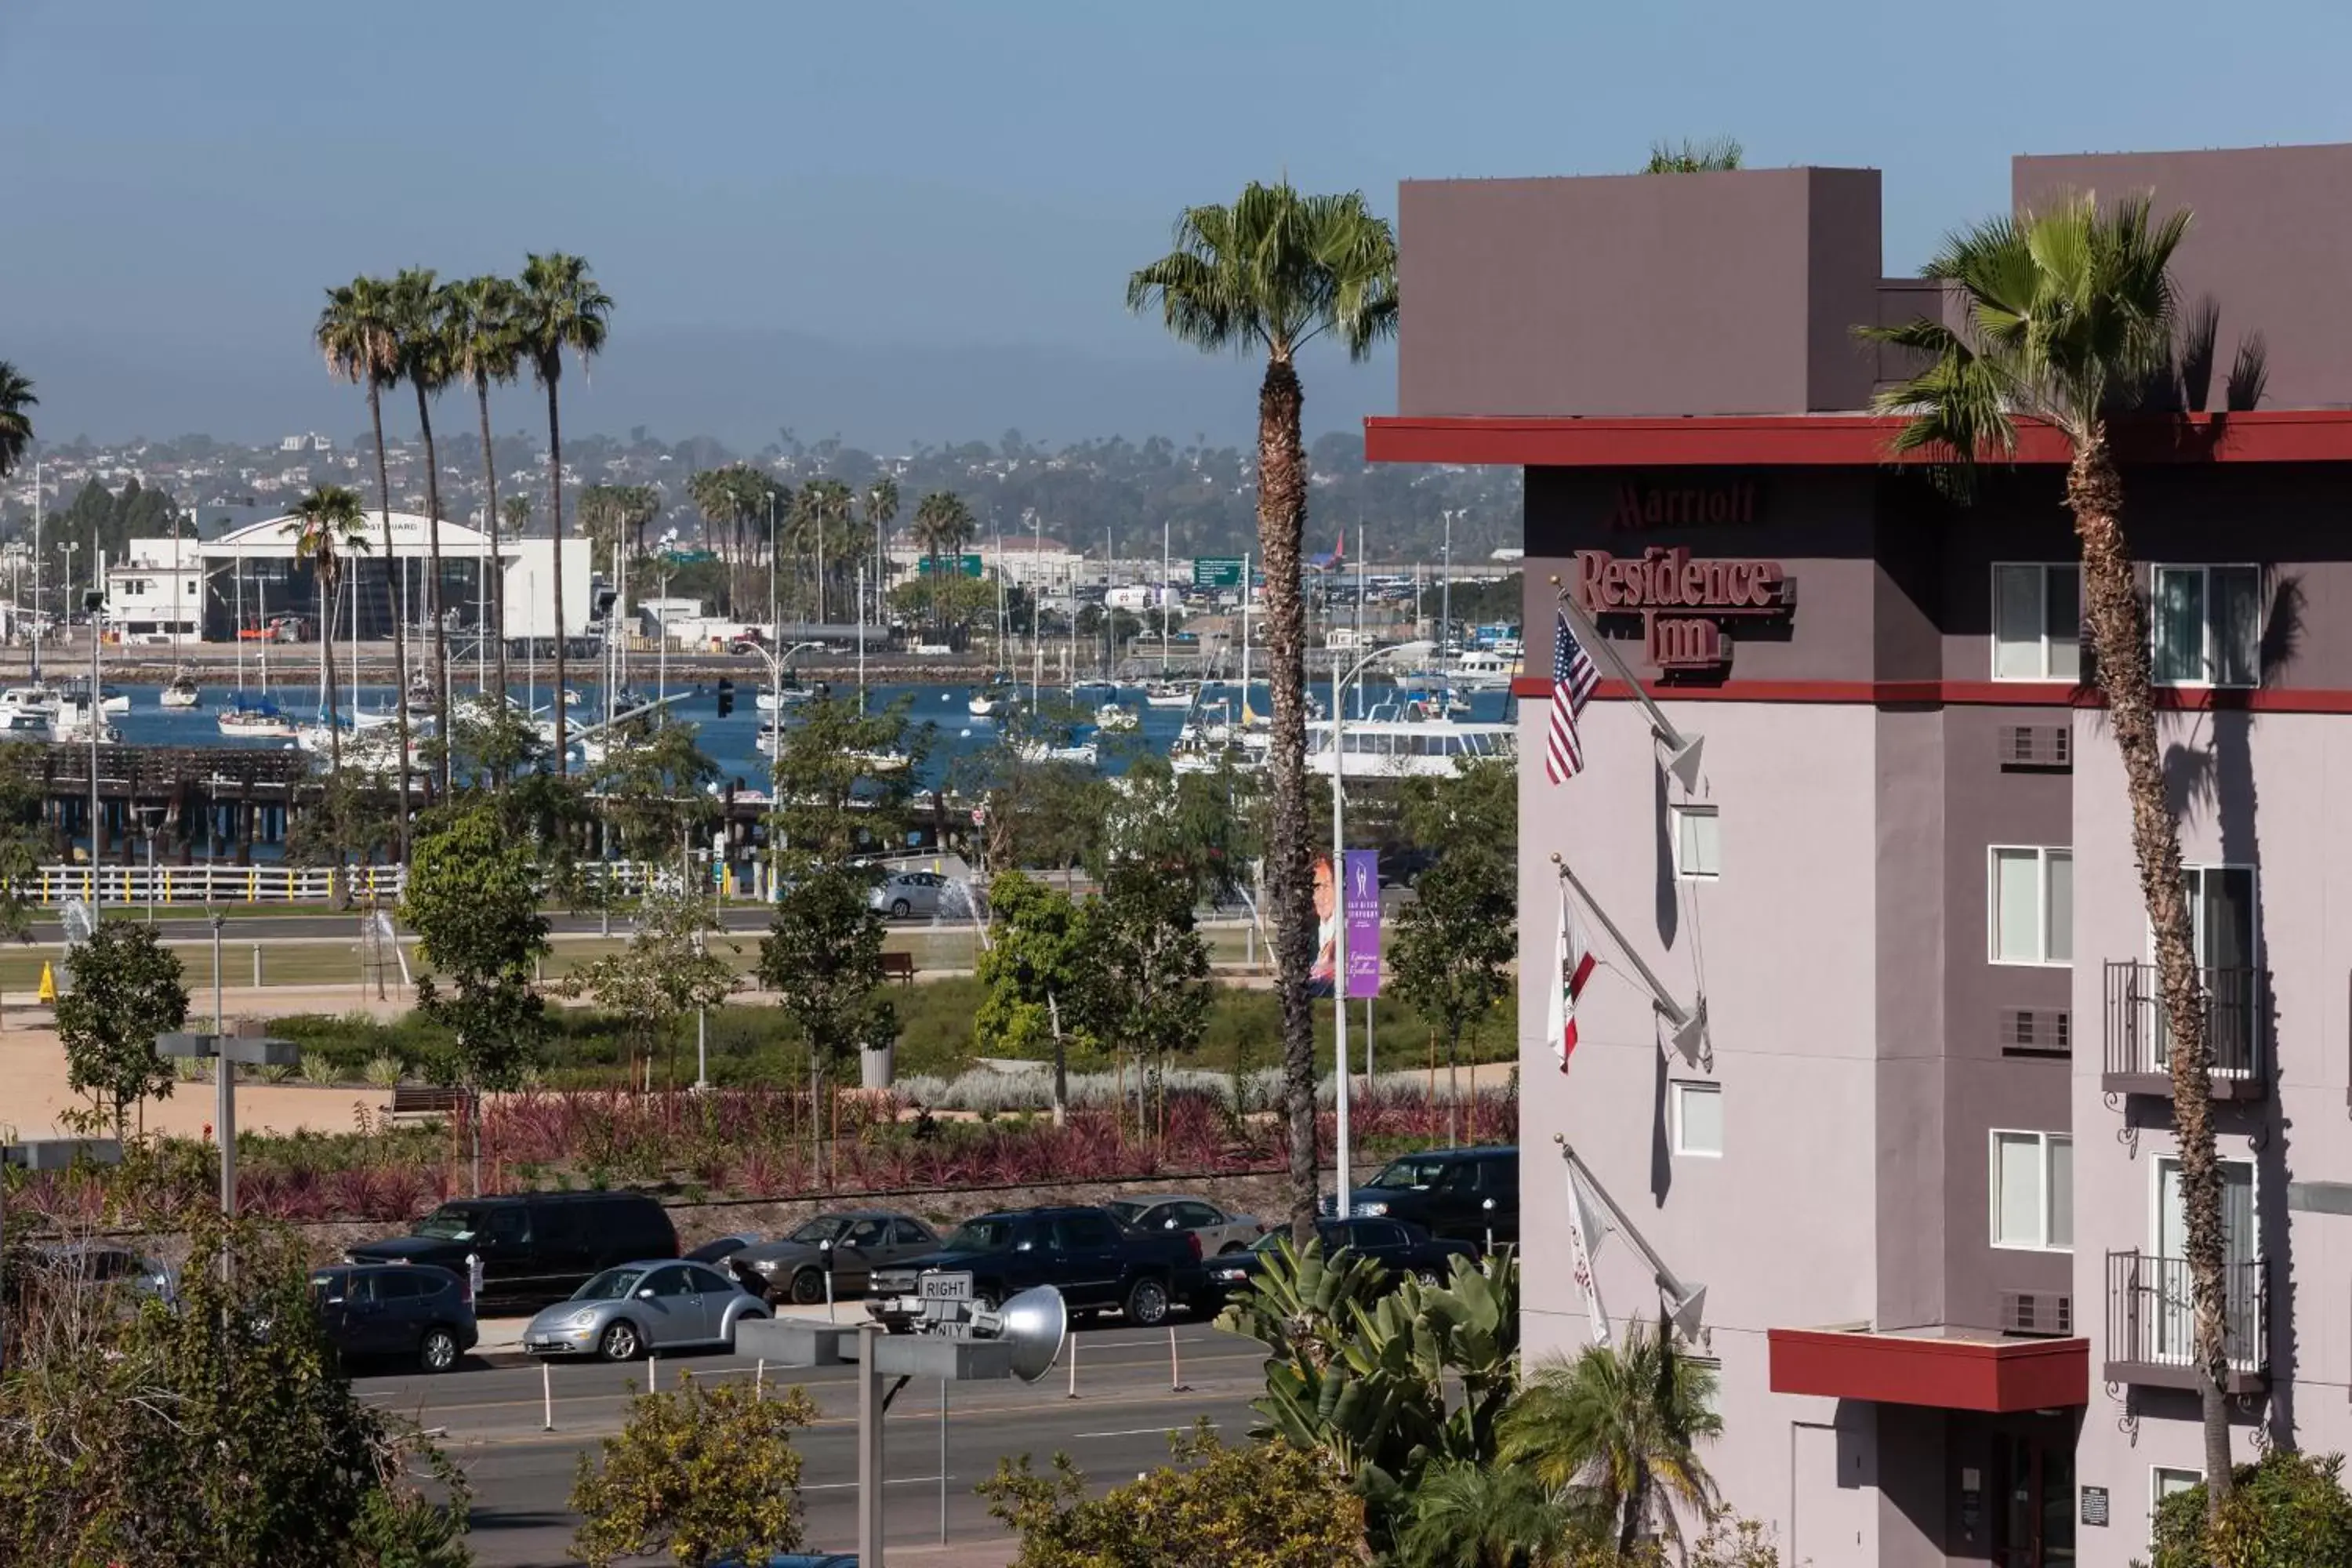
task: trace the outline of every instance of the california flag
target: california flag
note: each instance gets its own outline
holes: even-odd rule
[[[1585,932],[1571,906],[1567,887],[1562,883],[1558,918],[1554,980],[1548,1012],[1548,1033],[1551,1047],[1559,1060],[1561,1073],[1566,1073],[1578,1041],[1575,1005],[1596,963]]]

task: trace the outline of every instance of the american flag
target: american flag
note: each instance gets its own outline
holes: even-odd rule
[[[1547,757],[1547,776],[1551,784],[1559,784],[1581,771],[1584,763],[1577,720],[1599,681],[1597,668],[1576,637],[1563,611],[1556,618],[1552,693]]]

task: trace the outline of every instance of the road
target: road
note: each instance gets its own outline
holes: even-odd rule
[[[950,1391],[947,1465],[948,1538],[952,1544],[992,1545],[1007,1540],[971,1488],[994,1472],[1000,1457],[1027,1453],[1044,1468],[1056,1450],[1069,1451],[1097,1486],[1108,1487],[1167,1461],[1169,1433],[1205,1415],[1234,1437],[1250,1424],[1247,1402],[1263,1389],[1261,1347],[1188,1321],[1174,1331],[1187,1393],[1172,1392],[1168,1331],[1094,1328],[1075,1334],[1077,1399],[1068,1398],[1067,1358],[1035,1386],[1013,1382],[959,1384]],[[618,1429],[629,1393],[642,1389],[651,1370],[667,1389],[682,1369],[704,1378],[753,1378],[754,1363],[715,1353],[664,1360],[657,1367],[561,1363],[549,1370],[557,1431],[543,1432],[541,1368],[469,1366],[440,1377],[405,1375],[359,1380],[362,1396],[443,1430],[446,1449],[464,1468],[475,1489],[472,1544],[482,1568],[559,1568],[577,1520],[567,1505],[579,1454]],[[803,1384],[821,1408],[820,1423],[795,1439],[804,1457],[803,1487],[811,1549],[849,1552],[856,1548],[855,1367],[769,1371],[769,1382]],[[908,1548],[937,1546],[940,1535],[940,1384],[909,1384],[891,1405],[887,1424],[888,1542]]]

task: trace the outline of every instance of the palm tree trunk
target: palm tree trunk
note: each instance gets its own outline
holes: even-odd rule
[[[1315,1045],[1308,978],[1317,934],[1308,869],[1305,764],[1304,611],[1300,571],[1307,495],[1306,463],[1300,436],[1304,390],[1289,360],[1271,356],[1260,389],[1257,510],[1260,545],[1266,569],[1265,623],[1273,708],[1270,747],[1271,816],[1265,840],[1265,879],[1274,915],[1274,943],[1282,1033],[1285,1089],[1289,1123],[1290,1221],[1294,1245],[1303,1249],[1314,1240],[1318,1194]]]
[[[2212,1123],[2207,1021],[2183,876],[2178,821],[2169,805],[2153,712],[2146,621],[2135,584],[2132,560],[2120,521],[2123,489],[2102,426],[2095,426],[2076,449],[2067,478],[2067,500],[2080,542],[2086,612],[2111,728],[2124,763],[2132,816],[2132,841],[2155,944],[2161,1003],[2169,1037],[2169,1062],[2204,1429],[2209,1505],[2215,1519],[2231,1489],[2231,1448],[2223,1389],[2228,1367],[2222,1183]]]
[[[1649,1505],[1650,1476],[1647,1466],[1636,1464],[1621,1522],[1618,1542],[1618,1556],[1630,1562],[1646,1519]]]
[[[391,521],[387,462],[383,432],[379,383],[372,378],[369,384],[369,405],[375,443],[381,510],[384,537],[383,556],[394,613],[396,705],[396,739],[400,752],[398,768],[399,790],[396,805],[397,844],[403,866],[410,860],[411,831],[409,806],[409,721],[404,641],[404,596],[400,581]]]
[[[426,458],[426,496],[430,579],[427,585],[426,605],[433,625],[434,688],[437,715],[436,733],[440,740],[439,788],[445,795],[449,788],[449,755],[446,742],[449,728],[448,668],[442,599],[443,586],[439,528],[441,520],[437,483],[437,459],[425,387],[420,383],[415,386],[421,434]],[[426,791],[429,804],[435,791],[435,779],[428,773]]]
[[[334,657],[334,632],[340,573],[333,579],[322,583],[325,602],[321,621],[322,667],[331,755],[331,781],[341,783],[341,756],[339,714]],[[337,910],[347,907],[345,868],[340,830],[327,835],[334,855],[331,872],[331,901]],[[320,803],[323,809],[332,812],[331,790]]]
[[[561,501],[562,469],[560,443],[558,377],[551,370],[543,378],[547,397],[551,447],[549,474],[552,588],[554,598],[555,647],[553,664],[554,751],[559,776],[569,774],[566,722],[566,687],[567,674],[562,567],[562,531]]]
[[[503,702],[508,689],[508,667],[504,628],[504,576],[499,551],[499,518],[487,375],[477,375],[476,381],[486,482],[486,514],[490,559],[482,568],[489,574],[491,626],[497,628],[495,644],[498,697]],[[482,635],[489,635],[491,627],[482,627]]]

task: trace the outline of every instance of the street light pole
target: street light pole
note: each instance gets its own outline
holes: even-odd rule
[[[1351,1212],[1350,1071],[1347,1006],[1348,939],[1344,847],[1344,691],[1378,655],[1367,652],[1343,678],[1335,679],[1332,695],[1332,839],[1331,858],[1335,931],[1333,981],[1335,1016],[1337,1218],[1346,1219]]]

